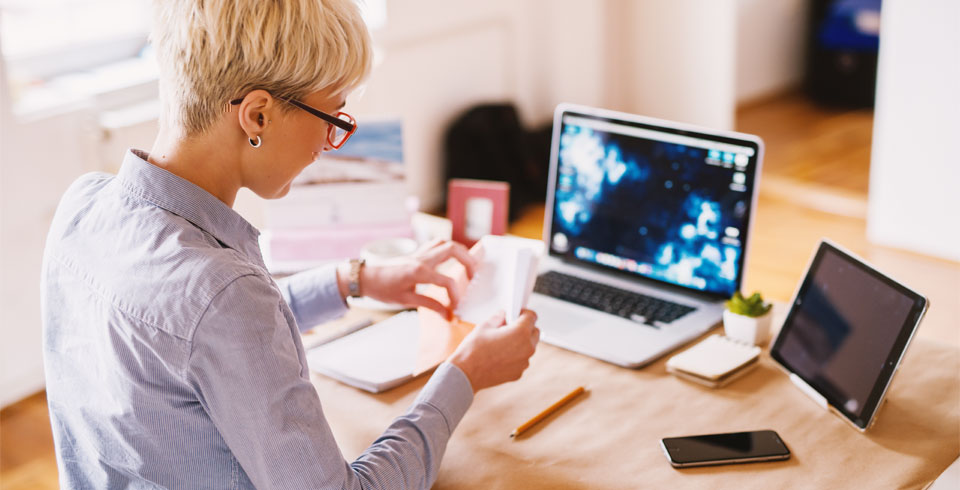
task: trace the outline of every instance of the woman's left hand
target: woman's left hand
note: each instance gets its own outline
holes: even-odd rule
[[[361,294],[383,302],[428,308],[438,312],[446,318],[452,318],[452,314],[460,300],[460,292],[453,278],[439,272],[437,267],[452,258],[464,266],[468,279],[473,277],[477,264],[476,258],[460,243],[439,240],[427,244],[411,257],[382,264],[365,265],[360,276]],[[451,304],[445,305],[434,299],[416,292],[416,284],[432,284],[445,288]]]

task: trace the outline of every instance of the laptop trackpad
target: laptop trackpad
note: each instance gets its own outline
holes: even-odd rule
[[[581,307],[577,307],[555,299],[534,294],[530,297],[527,307],[537,313],[538,317],[537,326],[543,330],[555,335],[564,335],[579,330],[598,320],[595,312],[584,311]]]

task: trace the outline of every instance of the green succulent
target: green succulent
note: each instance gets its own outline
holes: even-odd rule
[[[759,292],[755,292],[748,298],[744,298],[738,290],[730,300],[726,301],[725,305],[731,312],[750,317],[760,317],[764,315],[771,309],[772,305],[768,303],[764,303],[762,296]]]

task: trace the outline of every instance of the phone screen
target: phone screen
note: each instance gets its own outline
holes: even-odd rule
[[[662,439],[661,444],[673,466],[693,466],[745,462],[779,460],[789,458],[790,452],[777,433],[771,430],[666,438]]]

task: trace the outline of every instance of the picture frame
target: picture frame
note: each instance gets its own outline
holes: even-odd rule
[[[486,235],[503,235],[507,230],[510,185],[506,182],[469,179],[451,179],[448,184],[447,215],[452,224],[452,239],[469,247]]]

